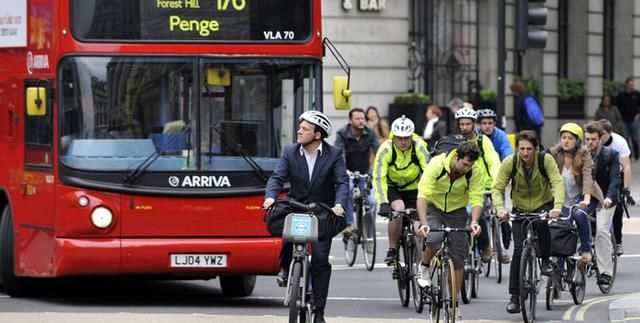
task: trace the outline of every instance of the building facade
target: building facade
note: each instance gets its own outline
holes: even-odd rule
[[[471,101],[480,88],[498,90],[498,0],[325,0],[323,4],[323,27],[325,36],[331,38],[352,67],[353,106],[365,108],[370,105],[378,107],[383,116],[388,115],[388,107],[396,95],[412,90],[430,95],[435,104],[445,105],[456,96]],[[620,85],[609,81],[623,82],[628,76],[640,80],[640,0],[590,0],[586,1],[548,0],[543,5],[549,9],[546,25],[541,28],[549,33],[545,49],[529,49],[522,57],[514,51],[514,0],[506,0],[506,48],[505,108],[508,131],[513,131],[513,100],[508,87],[517,76],[533,80],[538,87],[538,98],[545,112],[543,143],[549,145],[558,140],[557,131],[562,123],[569,121],[582,122],[593,117],[603,94],[603,86]],[[338,126],[347,122],[347,112],[332,110],[331,84],[333,76],[341,74],[341,68],[327,55],[324,75],[325,89],[325,108]],[[583,81],[585,93],[578,107],[567,108],[560,99],[558,85],[565,80]]]

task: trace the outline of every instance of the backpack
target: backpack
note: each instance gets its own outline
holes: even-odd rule
[[[391,148],[392,152],[391,159],[388,163],[388,166],[392,166],[399,170],[405,170],[413,164],[419,167],[419,172],[417,177],[413,180],[408,182],[403,185],[397,185],[395,182],[394,183],[388,175],[387,178],[388,182],[398,189],[402,189],[413,183],[420,178],[423,172],[420,162],[416,154],[416,150],[417,142],[416,140],[412,140],[411,155],[411,162],[403,168],[398,168],[395,164],[397,157],[396,150],[392,143]]]
[[[544,115],[543,111],[535,97],[531,95],[527,95],[524,101],[526,109],[527,114],[530,121],[534,126],[542,126],[544,122]]]
[[[437,140],[429,154],[429,159],[430,159],[443,153],[447,154],[458,147],[460,143],[467,142],[467,138],[460,134],[456,134],[454,135],[448,135]]]
[[[543,146],[539,146],[538,161],[538,168],[541,175],[549,182],[549,177],[545,167],[544,166],[545,155],[547,154],[547,150]],[[512,169],[509,177],[512,186],[511,195],[513,194],[513,191],[516,186],[516,180],[515,182],[516,177],[515,177],[517,169],[517,159],[518,155],[514,153],[513,158]]]
[[[460,143],[467,141],[466,137],[460,134],[456,134],[454,135],[449,135],[441,138],[435,143],[434,147],[430,152],[429,158],[432,158],[442,153],[448,153],[457,148]],[[484,159],[483,140],[484,134],[477,134],[478,139],[477,144],[480,150],[480,155],[482,158],[483,163],[488,174],[490,174],[489,168],[485,158]]]
[[[443,153],[448,154],[459,146],[459,144],[467,141],[466,137],[460,134],[456,134],[454,135],[450,135],[440,138],[435,144],[429,155],[430,159]],[[472,170],[464,174],[467,182],[467,187],[469,186],[469,182],[472,175]],[[447,174],[445,167],[443,167],[441,173],[437,176],[436,180],[440,179]],[[479,143],[481,146],[481,140],[479,137]]]

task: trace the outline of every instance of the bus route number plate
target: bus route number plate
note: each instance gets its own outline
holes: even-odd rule
[[[223,254],[171,254],[171,267],[188,268],[227,268],[227,255]]]

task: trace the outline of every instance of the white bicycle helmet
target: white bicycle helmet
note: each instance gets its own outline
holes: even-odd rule
[[[393,135],[399,137],[407,137],[412,135],[415,129],[414,123],[404,115],[394,121],[391,126]]]
[[[326,132],[327,136],[331,135],[332,126],[327,116],[319,111],[314,110],[310,110],[301,114],[298,121],[306,121],[320,127],[322,129]]]
[[[496,119],[497,117],[496,112],[490,109],[481,109],[477,111],[477,117],[478,119],[487,118],[492,118]]]
[[[464,108],[458,110],[455,114],[455,119],[457,120],[463,118],[467,118],[471,119],[475,121],[477,120],[477,114],[473,109],[468,107],[464,107]]]

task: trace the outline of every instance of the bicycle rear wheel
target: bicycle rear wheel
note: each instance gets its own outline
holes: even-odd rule
[[[413,259],[411,266],[412,288],[414,307],[417,313],[422,313],[424,308],[424,304],[425,302],[423,294],[423,289],[419,287],[418,280],[421,276],[418,276],[418,267],[421,262],[422,258],[420,244],[420,242],[417,236],[414,236],[411,248],[410,248]]]
[[[429,301],[428,319],[430,323],[439,322],[440,315],[442,306],[442,290],[440,285],[441,278],[443,275],[441,266],[439,266],[439,258],[433,258],[430,267],[430,271],[431,287],[428,292]]]
[[[535,249],[531,246],[525,246],[522,252],[519,274],[521,278],[519,287],[520,291],[520,301],[522,316],[525,323],[531,323],[535,321],[536,303],[538,276],[538,267]]]
[[[467,255],[465,260],[464,267],[463,277],[461,289],[461,297],[464,304],[469,304],[471,300],[473,275],[472,273],[474,269],[473,256],[474,251],[473,246],[472,238],[468,236],[467,241]]]
[[[440,283],[442,299],[442,306],[443,314],[442,312],[443,321],[446,322],[455,323],[457,303],[457,293],[455,271],[452,259],[447,259],[442,265],[443,267],[441,279]]]
[[[573,266],[573,271],[572,269],[573,276],[571,284],[570,292],[573,298],[574,304],[578,305],[582,304],[585,296],[586,284],[586,270],[585,266],[578,266],[577,261],[573,259],[568,261],[567,262],[567,266]]]
[[[494,256],[492,260],[494,264],[497,279],[497,283],[501,283],[502,279],[502,264],[501,260],[502,256],[506,254],[506,250],[504,250],[502,239],[502,229],[499,220],[494,216],[491,221],[492,233],[492,237],[494,244]]]
[[[374,267],[375,263],[376,253],[376,236],[375,217],[370,214],[369,206],[367,206],[364,202],[361,208],[364,220],[360,222],[362,223],[360,230],[361,230],[361,242],[363,250],[363,254],[366,267],[368,271],[372,271]]]
[[[356,226],[351,225],[353,229],[351,233],[348,237],[343,236],[343,240],[345,257],[345,261],[348,266],[353,266],[357,255],[357,251],[359,236],[360,215],[359,202],[356,201],[354,204],[354,208],[355,212],[354,217],[356,221]]]
[[[554,305],[554,301],[559,297],[559,292],[560,287],[557,284],[558,280],[562,278],[558,277],[558,273],[554,272],[552,276],[547,279],[546,292],[546,296],[545,300],[546,304],[546,309],[548,310],[552,310]]]
[[[302,264],[299,262],[295,262],[292,269],[291,278],[289,282],[289,286],[288,290],[289,296],[289,323],[298,323],[298,312],[299,304],[301,303],[303,295],[301,295],[301,288],[300,288],[302,269]]]
[[[410,291],[409,264],[413,261],[409,254],[409,251],[406,246],[405,242],[401,242],[398,246],[398,258],[395,265],[395,277],[397,284],[401,305],[404,307],[408,306],[410,295]]]

